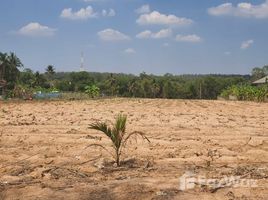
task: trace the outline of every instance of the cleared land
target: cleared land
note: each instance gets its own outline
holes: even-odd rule
[[[142,99],[110,99],[108,100],[76,101],[18,102],[0,103],[0,199],[150,199],[197,199],[201,200],[228,199],[268,199],[268,103],[213,101],[156,100]],[[128,114],[128,131],[136,130],[146,132],[152,143],[139,140],[132,142],[123,156],[124,162],[121,168],[114,167],[109,154],[100,148],[94,147],[84,148],[91,144],[96,143],[110,146],[110,141],[102,134],[88,128],[88,124],[98,120],[104,120],[113,121],[115,116],[121,112]],[[209,178],[220,179],[225,177],[237,176],[241,178],[254,180],[258,187],[234,187],[230,184],[223,188],[212,189],[210,185],[195,183],[195,189],[181,191],[179,187],[179,179],[186,171]]]

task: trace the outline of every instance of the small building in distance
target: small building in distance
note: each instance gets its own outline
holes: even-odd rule
[[[259,85],[268,84],[268,75],[260,79],[253,82],[252,84],[255,85]]]

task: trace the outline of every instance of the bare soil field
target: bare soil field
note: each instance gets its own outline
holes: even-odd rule
[[[132,99],[108,99],[106,100],[70,101],[49,101],[15,102],[0,103],[0,199],[23,199],[28,200],[39,199],[77,199],[81,200],[96,199],[120,199],[124,200],[157,199],[167,199],[232,200],[236,199],[243,200],[255,199],[268,200],[268,103],[213,101],[168,100]],[[115,167],[113,160],[107,152],[98,147],[87,147],[91,144],[101,144],[112,150],[110,141],[103,134],[88,128],[89,124],[99,120],[113,122],[118,113],[128,114],[127,131],[141,131],[146,133],[151,142],[149,143],[138,138],[130,143],[123,155],[123,161],[120,168]],[[208,181],[200,181],[200,176],[204,180],[219,180],[221,184],[212,184]]]

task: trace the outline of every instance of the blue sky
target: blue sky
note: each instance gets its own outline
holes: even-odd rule
[[[35,70],[44,71],[45,67],[50,64],[54,65],[58,71],[78,71],[80,64],[80,53],[84,51],[85,67],[86,71],[137,73],[144,72],[158,74],[170,73],[179,74],[203,74],[207,73],[248,74],[253,67],[268,64],[268,0],[235,0],[231,1],[215,0],[107,0],[1,0],[0,13],[0,51],[5,52],[14,51],[21,59],[25,66]]]

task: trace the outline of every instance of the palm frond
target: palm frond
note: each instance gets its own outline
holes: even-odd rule
[[[136,131],[129,133],[127,137],[125,138],[123,142],[120,150],[120,155],[121,153],[121,151],[123,147],[125,147],[126,144],[131,137],[136,136],[140,136],[143,138],[141,139],[147,140],[150,144],[150,141],[146,135],[145,134],[145,133],[139,131]]]
[[[89,128],[92,129],[97,130],[102,132],[110,138],[112,139],[113,136],[111,128],[109,127],[108,126],[106,123],[102,122],[98,122],[90,124]]]
[[[114,143],[117,148],[120,148],[122,141],[126,131],[126,126],[127,116],[125,115],[119,114],[116,119],[115,125],[114,126],[112,130],[112,132],[114,135],[115,139]]]
[[[114,158],[115,158],[113,154],[110,152],[112,151],[110,151],[102,145],[98,144],[94,144],[96,143],[92,144],[91,144],[85,147],[83,151],[87,149],[88,148],[93,146],[100,147],[106,151],[108,153]]]
[[[127,117],[126,115],[119,114],[116,119],[116,122],[114,128],[117,132],[120,132],[125,133],[126,129],[126,125]]]

